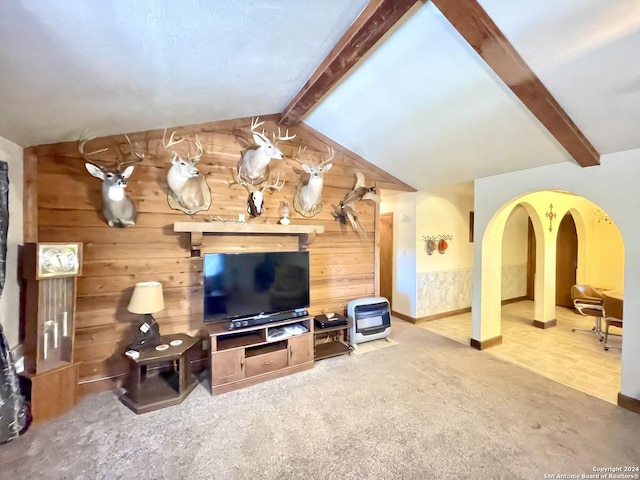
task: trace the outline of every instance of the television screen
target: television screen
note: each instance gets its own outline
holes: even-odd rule
[[[284,312],[309,307],[309,256],[308,252],[268,252],[264,253],[214,253],[204,255],[204,322],[228,321],[233,319]]]

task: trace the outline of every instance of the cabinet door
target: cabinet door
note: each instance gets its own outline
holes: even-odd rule
[[[244,349],[238,349],[214,352],[211,359],[212,385],[221,385],[243,379],[245,375],[244,372]]]
[[[313,361],[314,357],[313,340],[313,335],[309,333],[289,338],[288,340],[289,360],[289,366],[296,365]]]

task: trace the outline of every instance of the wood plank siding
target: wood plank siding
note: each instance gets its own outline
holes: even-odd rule
[[[141,317],[126,310],[134,284],[141,281],[158,280],[164,285],[165,309],[155,315],[163,334],[182,332],[199,335],[203,328],[202,259],[191,257],[189,233],[173,232],[173,222],[203,222],[210,215],[232,220],[244,213],[250,222],[276,224],[281,201],[286,197],[290,203],[292,224],[321,225],[324,229],[309,247],[311,268],[311,314],[324,310],[343,312],[349,300],[376,294],[376,204],[366,201],[355,206],[368,237],[363,240],[347,225],[340,224],[332,215],[332,211],[355,184],[355,171],[363,171],[368,186],[376,184],[401,190],[413,189],[339,145],[331,142],[303,123],[289,129],[297,138],[279,145],[286,156],[284,160],[271,162],[271,169],[286,180],[284,189],[265,195],[265,210],[261,217],[251,219],[246,212],[247,190],[233,182],[232,173],[242,152],[252,143],[249,118],[175,128],[177,135],[193,140],[197,133],[205,152],[198,166],[213,193],[210,210],[190,216],[170,208],[167,202],[166,175],[170,166],[170,156],[162,146],[162,130],[130,133],[130,137],[145,153],[144,161],[136,165],[126,190],[138,209],[137,225],[125,229],[109,228],[101,214],[101,181],[90,176],[77,149],[77,141],[32,147],[24,153],[30,169],[25,195],[37,195],[37,203],[25,198],[25,224],[31,230],[27,241],[82,242],[84,246],[83,275],[78,279],[75,360],[80,362],[80,392],[116,386],[126,376],[127,362],[122,352],[134,336]],[[324,176],[323,209],[314,218],[304,218],[293,209],[292,199],[297,181],[308,177],[292,158],[300,145],[305,145],[309,156],[326,157],[328,142],[337,150],[333,168]],[[202,252],[297,250],[298,236],[206,234],[202,241]],[[101,159],[114,160],[117,146],[125,142],[123,135],[95,139],[86,149],[111,148]],[[264,117],[267,132],[274,131],[279,115]]]

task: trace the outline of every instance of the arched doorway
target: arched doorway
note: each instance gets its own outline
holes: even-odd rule
[[[524,346],[516,355],[522,357],[525,350],[535,359],[534,363],[525,366],[561,383],[567,384],[600,398],[601,382],[594,382],[591,391],[581,387],[579,382],[572,386],[568,371],[578,372],[581,364],[586,365],[585,373],[593,373],[591,364],[603,365],[602,359],[578,359],[588,348],[578,348],[575,352],[570,349],[583,342],[594,355],[617,362],[617,370],[609,369],[608,376],[616,370],[618,391],[608,400],[614,402],[620,387],[620,356],[607,355],[602,346],[592,335],[570,333],[567,323],[556,325],[556,318],[570,323],[580,321],[580,317],[570,308],[556,307],[557,291],[562,288],[562,280],[558,279],[556,266],[566,259],[573,274],[566,284],[589,283],[623,291],[624,263],[624,247],[620,232],[613,222],[607,227],[594,216],[597,206],[585,198],[560,192],[536,192],[519,196],[505,204],[496,212],[488,223],[482,238],[482,252],[480,266],[481,285],[474,283],[474,289],[480,293],[480,308],[475,307],[472,313],[472,335],[481,334],[471,339],[472,346],[482,349],[491,347],[488,352],[504,352],[509,346],[510,337],[502,338],[507,331],[500,300],[492,290],[500,283],[498,273],[502,268],[497,250],[505,246],[500,244],[507,218],[517,205],[522,205],[529,213],[535,240],[531,245],[535,246],[534,302],[528,301],[528,310],[517,316],[522,327],[523,320],[529,318],[524,335],[536,338]],[[548,339],[562,331],[568,332],[565,350],[557,352],[557,357],[546,357],[550,353],[548,346],[556,341]],[[563,251],[563,235],[568,232],[576,244],[568,254]],[[556,366],[556,376],[545,375],[544,367]],[[551,201],[558,218],[548,214]],[[531,346],[536,343],[547,346],[537,351]],[[566,366],[559,366],[558,357],[568,362]],[[531,321],[542,328],[537,329],[531,325]]]

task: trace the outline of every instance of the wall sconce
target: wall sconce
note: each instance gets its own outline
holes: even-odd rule
[[[440,254],[444,254],[448,246],[447,241],[453,240],[453,235],[447,234],[446,235],[426,236],[422,237],[426,244],[427,250],[427,254],[430,255],[437,249]]]
[[[288,203],[285,196],[283,201],[279,210],[279,213],[281,217],[279,223],[283,225],[289,225],[290,223],[290,217],[289,219],[290,212],[289,208]]]
[[[600,209],[594,210],[594,214],[597,218],[598,223],[605,222],[611,224],[612,222],[611,218],[609,217],[607,213]]]
[[[151,314],[164,310],[164,303],[162,285],[158,282],[140,282],[136,284],[128,306],[128,311],[135,314],[140,314],[144,315],[144,319],[139,328],[139,336],[127,348],[138,351],[157,346],[160,342],[160,337],[159,326]]]

